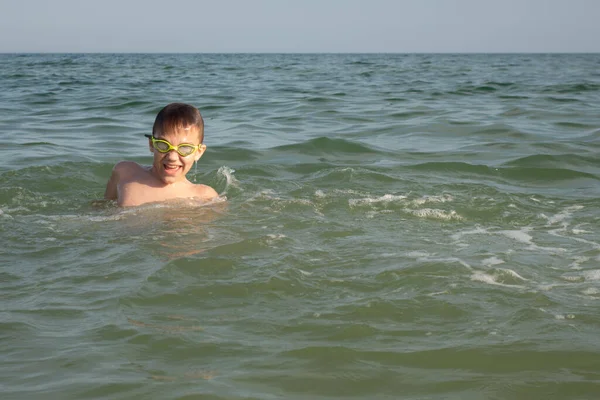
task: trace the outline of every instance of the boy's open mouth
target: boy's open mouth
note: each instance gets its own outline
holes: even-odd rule
[[[170,172],[174,172],[178,171],[181,167],[180,165],[173,165],[163,164],[165,171]]]

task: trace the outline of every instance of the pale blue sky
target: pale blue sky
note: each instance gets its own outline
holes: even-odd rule
[[[600,0],[163,0],[0,0],[0,52],[402,52],[600,52]]]

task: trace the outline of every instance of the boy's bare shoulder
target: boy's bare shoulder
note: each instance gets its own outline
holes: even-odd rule
[[[116,174],[121,179],[126,179],[141,174],[139,173],[147,172],[147,168],[144,167],[135,162],[131,161],[119,161],[113,168],[113,174]]]
[[[143,169],[139,164],[129,161],[121,161],[114,166],[105,190],[104,198],[108,200],[118,200],[119,196],[119,186],[125,183],[136,179],[136,175],[137,177]]]
[[[219,196],[217,192],[211,187],[206,185],[200,184],[195,184],[194,187],[194,197],[196,197],[200,198],[204,200],[211,200],[218,197]]]
[[[117,172],[136,172],[144,169],[144,167],[143,167],[137,163],[132,161],[121,161],[114,165],[113,170]]]

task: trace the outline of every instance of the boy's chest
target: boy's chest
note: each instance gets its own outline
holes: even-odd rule
[[[156,187],[137,182],[125,182],[118,185],[118,204],[121,206],[135,206],[152,202],[159,202],[172,199],[186,197],[192,197],[191,193],[183,188],[169,187]]]

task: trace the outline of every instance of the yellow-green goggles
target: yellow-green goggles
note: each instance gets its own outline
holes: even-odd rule
[[[180,155],[184,157],[191,155],[203,145],[201,144],[196,145],[184,143],[176,146],[173,145],[167,141],[162,139],[156,139],[153,135],[146,134],[145,136],[152,140],[152,144],[155,149],[161,153],[168,153],[169,151],[174,150]]]

